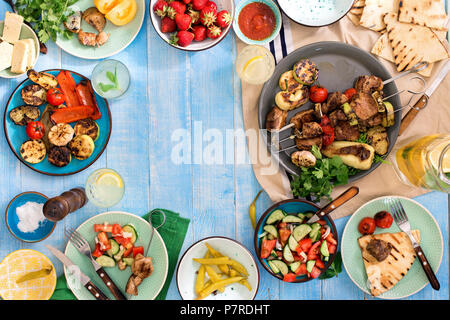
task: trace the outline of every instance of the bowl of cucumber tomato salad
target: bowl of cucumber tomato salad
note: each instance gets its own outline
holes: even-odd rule
[[[306,223],[319,208],[311,202],[298,199],[292,199],[276,203],[265,212],[259,220],[255,231],[254,242],[256,253],[261,264],[269,273],[281,280],[288,282],[305,282],[317,278],[326,271],[333,261],[337,251],[338,237],[335,225],[331,218],[327,217],[311,223]]]

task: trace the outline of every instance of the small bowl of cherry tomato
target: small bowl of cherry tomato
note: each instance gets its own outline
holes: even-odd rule
[[[333,220],[327,216],[312,223],[306,223],[320,208],[315,204],[306,200],[290,199],[275,204],[265,211],[259,220],[255,230],[254,244],[258,259],[264,268],[275,277],[286,282],[302,283],[317,278],[330,267],[337,253],[338,241],[338,234]]]

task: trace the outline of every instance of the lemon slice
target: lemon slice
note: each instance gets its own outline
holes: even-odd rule
[[[446,146],[448,145],[448,142],[444,142],[438,146],[430,152],[429,157],[430,161],[434,168],[438,168],[440,158],[441,154]],[[445,154],[443,158],[442,167],[443,172],[445,173],[449,173],[450,171],[450,150],[448,150]]]
[[[262,61],[263,57],[264,56],[256,56],[252,58],[247,61],[243,68],[243,72],[246,72],[248,67],[258,62],[258,60]]]
[[[113,172],[103,172],[97,179],[97,183],[98,185],[107,186],[114,186],[120,188],[124,187],[123,186],[123,182],[120,176],[117,174]]]

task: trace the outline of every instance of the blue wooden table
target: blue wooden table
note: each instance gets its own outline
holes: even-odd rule
[[[208,144],[215,140],[226,142],[229,130],[243,130],[240,81],[233,68],[236,51],[235,39],[232,31],[218,46],[204,52],[188,53],[173,48],[162,41],[153,29],[147,12],[143,27],[135,40],[128,48],[113,57],[127,64],[132,76],[131,87],[123,99],[110,101],[113,122],[112,133],[107,149],[94,165],[82,172],[69,177],[50,177],[35,172],[20,163],[10,150],[4,137],[0,141],[0,212],[4,212],[8,203],[15,195],[24,191],[38,191],[51,197],[76,186],[83,186],[88,176],[93,170],[104,167],[116,169],[124,178],[126,189],[123,201],[108,210],[120,210],[142,215],[154,208],[165,208],[178,212],[191,221],[182,253],[194,242],[207,236],[218,235],[230,237],[242,243],[253,252],[253,232],[248,216],[248,206],[260,188],[249,164],[242,164],[241,157],[247,150],[242,148],[241,141],[231,139],[222,155],[208,156]],[[260,266],[261,278],[257,299],[371,299],[355,286],[344,271],[339,277],[324,281],[313,281],[300,285],[284,283],[275,279]],[[48,255],[56,266],[58,274],[62,273],[62,265],[53,258],[43,244],[49,244],[63,250],[65,246],[63,232],[65,226],[75,227],[102,211],[88,203],[84,208],[70,215],[58,224],[50,237],[41,243],[27,244],[16,240],[8,231],[4,221],[0,225],[0,259],[16,249],[31,248]],[[441,227],[444,239],[444,259],[437,275],[442,287],[438,293],[428,286],[410,299],[448,299],[449,259],[448,250],[448,200],[446,194],[432,193],[416,199],[431,211]],[[97,61],[83,60],[66,54],[53,43],[48,42],[48,55],[41,55],[35,69],[63,68],[76,71],[89,77]],[[0,79],[1,115],[12,91],[24,77],[14,80]],[[174,162],[173,150],[180,145],[187,146],[193,164]],[[264,193],[257,202],[258,216],[272,203]],[[172,281],[167,299],[180,299],[174,279]],[[337,220],[338,232],[342,232],[348,218]],[[8,8],[4,2],[0,2],[0,18]]]

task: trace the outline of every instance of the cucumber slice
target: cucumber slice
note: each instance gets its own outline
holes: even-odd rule
[[[309,233],[310,233],[312,229],[309,225],[305,224],[301,224],[303,225],[298,226],[294,229],[292,234],[297,242],[304,238]]]
[[[272,250],[271,255],[273,257],[277,259],[278,259],[278,256],[275,250]]]
[[[311,225],[311,231],[309,232],[309,236],[313,241],[317,240],[317,235],[320,234],[320,230],[321,226],[320,224],[316,222]]]
[[[296,262],[295,262],[289,265],[291,271],[295,273],[297,271],[301,264],[302,263],[298,261]]]
[[[293,235],[291,234],[288,239],[288,243],[289,247],[292,251],[295,251],[298,245],[298,243],[295,239]]]
[[[273,263],[279,271],[280,272],[284,275],[288,273],[289,272],[289,268],[288,267],[283,261],[279,260],[272,260],[271,263]]]
[[[278,233],[276,227],[272,225],[265,225],[263,229],[266,231],[275,238],[278,238]]]
[[[116,263],[115,260],[108,256],[104,255],[100,256],[101,257],[96,258],[96,261],[100,266],[105,267],[115,267]]]
[[[329,252],[327,244],[327,241],[323,241],[320,248],[320,252],[324,257],[328,257],[329,256]]]
[[[129,266],[131,266],[133,264],[134,258],[124,258],[122,259],[125,264]]]
[[[302,223],[303,219],[300,218],[294,215],[288,215],[282,219],[282,222],[291,223]]]
[[[302,219],[302,222],[304,220],[306,216],[304,216],[306,215],[302,213],[298,213],[297,216],[298,217],[301,219]]]
[[[131,235],[130,241],[134,244],[138,238],[138,235],[136,229],[131,225],[126,225],[121,229],[126,233],[130,233]]]
[[[268,264],[272,271],[276,274],[280,272],[279,268],[278,268],[274,262],[277,260],[271,260],[273,261],[268,261]]]
[[[118,253],[114,255],[114,258],[117,262],[121,260],[123,255],[125,251],[126,250],[122,247],[120,247],[120,249]]]
[[[285,217],[285,213],[281,210],[274,210],[267,219],[266,222],[266,224],[272,224],[278,221],[283,219]]]
[[[312,212],[306,212],[305,214],[304,212],[305,217],[309,219],[315,214]]]
[[[288,245],[285,245],[283,251],[283,255],[284,259],[288,262],[293,262],[294,260],[293,254],[292,253]]]
[[[308,261],[307,261],[306,265],[306,269],[308,273],[310,273],[315,265],[316,261],[314,260],[310,260]]]
[[[111,257],[112,257],[117,254],[120,250],[120,248],[119,244],[113,239],[108,240],[110,241],[111,248],[105,252],[110,256]]]

